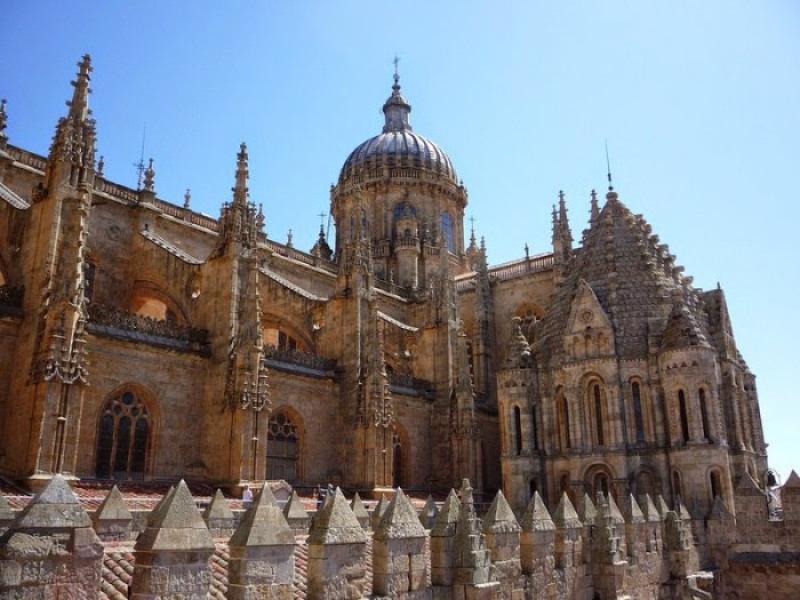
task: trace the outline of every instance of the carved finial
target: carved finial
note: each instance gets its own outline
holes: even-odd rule
[[[474,216],[470,216],[469,220],[471,225],[470,248],[476,248],[477,246],[475,230],[475,220]]]
[[[526,260],[529,259],[530,255],[529,250],[529,246],[527,242],[524,245],[524,249]]]
[[[75,81],[71,82],[74,88],[72,100],[66,103],[70,108],[70,116],[79,120],[85,120],[91,112],[88,105],[88,97],[91,92],[89,86],[90,74],[93,70],[91,66],[91,59],[89,54],[85,54],[82,59],[78,64],[79,69]]]
[[[599,207],[596,190],[593,189],[591,190],[590,223],[594,224],[599,216]]]
[[[97,175],[103,177],[104,175],[104,156],[101,155],[97,165],[96,174]]]
[[[263,204],[259,203],[258,207],[258,211],[256,219],[256,224],[258,231],[263,232],[265,224],[265,216],[263,210]]]
[[[480,247],[482,253],[485,254],[486,254],[486,244],[485,237],[483,236],[481,236]]]
[[[187,188],[184,195],[184,202],[183,207],[188,210],[190,209],[191,199],[191,189]]]
[[[293,232],[291,228],[288,230],[287,241],[286,246],[290,248],[294,247],[293,246]]]
[[[399,74],[398,70],[399,58],[395,56],[393,61],[394,69],[392,91],[391,95],[384,104],[383,109],[385,117],[384,133],[392,131],[412,130],[409,121],[409,115],[411,107],[400,93],[401,87],[399,83]]]
[[[4,97],[3,99],[0,99],[0,139],[7,139],[5,132],[7,125],[7,113],[6,109],[7,101]]]
[[[235,185],[232,191],[234,192],[233,203],[240,206],[246,205],[248,200],[248,186],[249,172],[248,161],[249,159],[246,145],[243,141],[240,145],[240,150],[237,154],[237,165],[235,179]]]
[[[154,192],[154,184],[155,172],[153,166],[154,161],[151,157],[148,162],[148,166],[145,170],[144,173],[143,190],[149,192]]]

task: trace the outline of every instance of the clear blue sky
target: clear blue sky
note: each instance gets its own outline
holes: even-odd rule
[[[790,467],[800,467],[800,400],[797,381],[800,305],[797,240],[800,155],[800,5],[797,1],[585,2],[372,2],[5,2],[0,30],[0,96],[8,98],[10,142],[46,154],[56,120],[64,112],[77,59],[86,51],[93,55],[92,102],[107,176],[133,187],[143,124],[147,124],[146,156],[155,158],[159,196],[180,203],[185,187],[192,187],[194,207],[215,216],[230,193],[238,144],[245,139],[250,149],[251,196],[264,204],[270,236],[282,241],[293,227],[297,247],[311,247],[318,228],[316,213],[328,210],[329,188],[351,148],[381,130],[380,107],[390,91],[392,56],[399,54],[403,91],[412,104],[414,129],[440,143],[450,154],[470,193],[469,211],[487,242],[492,263],[520,256],[526,241],[534,253],[549,250],[550,206],[562,187],[567,194],[576,239],[586,223],[590,188],[605,189],[604,139],[609,140],[615,183],[623,201],[646,217],[701,288],[721,283],[726,290],[739,348],[757,376],[771,462],[785,478]]]

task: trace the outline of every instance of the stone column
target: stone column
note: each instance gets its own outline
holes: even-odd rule
[[[498,491],[482,523],[487,545],[497,578],[501,586],[503,596],[511,598],[515,589],[521,593],[520,533],[521,528],[509,504],[501,491]]]
[[[424,599],[431,598],[431,590],[428,586],[428,566],[425,554],[426,539],[427,535],[412,504],[399,487],[373,536],[373,596],[407,599]]]
[[[213,540],[185,483],[182,479],[174,489],[149,516],[146,529],[137,539],[134,549],[135,560],[133,577],[130,588],[131,600],[206,600],[210,590],[211,574],[209,560],[215,549]]]
[[[100,587],[103,546],[92,528],[90,519],[61,475],[54,475],[43,490],[30,502],[0,539],[0,598],[27,600],[37,598],[96,598]]]
[[[434,597],[449,597],[449,593],[453,580],[454,543],[456,526],[459,515],[459,501],[455,491],[451,490],[440,511],[430,533],[431,561],[431,580],[434,587]]]
[[[311,519],[296,491],[293,490],[289,500],[284,507],[284,516],[292,529],[306,533],[308,530]]]
[[[223,494],[218,488],[215,495],[203,514],[203,518],[207,526],[214,537],[228,537],[233,533],[235,526],[235,517]]]
[[[295,569],[295,534],[288,524],[270,489],[269,485],[265,483],[252,505],[245,514],[239,526],[229,541],[230,556],[228,574],[228,600],[291,600],[294,594],[293,585]]]
[[[340,489],[337,488],[332,498],[329,497],[323,507],[317,512],[312,521],[308,539],[308,575],[307,592],[309,600],[355,599],[364,597],[369,586],[366,568],[366,549],[367,535],[353,513]]]
[[[92,520],[94,528],[100,538],[105,541],[121,541],[131,539],[132,516],[128,509],[124,499],[115,484],[102,503],[92,516]]]

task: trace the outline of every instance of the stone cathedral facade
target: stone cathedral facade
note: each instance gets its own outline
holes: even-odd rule
[[[307,252],[267,236],[269,201],[257,207],[248,194],[249,158],[245,143],[231,156],[232,190],[216,219],[192,210],[189,192],[181,204],[159,198],[155,165],[150,161],[137,190],[105,179],[99,153],[97,127],[89,109],[91,68],[88,56],[81,61],[66,115],[58,121],[47,157],[10,144],[4,132],[11,106],[0,115],[0,474],[36,489],[58,472],[68,478],[115,480],[191,479],[234,490],[248,482],[282,479],[299,488],[330,482],[371,495],[400,485],[407,490],[443,492],[469,478],[478,493],[502,489],[514,509],[524,509],[536,491],[553,507],[565,493],[575,502],[599,492],[622,500],[631,494],[680,499],[697,519],[708,513],[716,496],[733,511],[733,489],[745,474],[764,486],[768,468],[755,381],[737,348],[722,289],[699,290],[643,217],[632,212],[611,187],[603,200],[591,192],[589,223],[576,243],[563,193],[553,209],[552,250],[491,267],[485,243],[463,229],[468,193],[446,152],[413,129],[397,77],[383,109],[383,132],[354,148],[329,194],[336,239],[321,229],[317,243]]]

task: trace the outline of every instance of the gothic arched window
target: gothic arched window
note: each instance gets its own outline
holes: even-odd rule
[[[638,380],[631,383],[636,436],[636,441],[641,443],[645,441],[644,424],[642,407],[641,390]]]
[[[296,481],[299,477],[299,435],[297,426],[286,413],[281,411],[273,414],[269,421],[268,430],[267,457],[267,478],[271,480],[282,479],[290,483]]]
[[[513,412],[514,428],[515,439],[514,440],[515,448],[515,452],[518,456],[522,454],[522,436],[521,415],[521,411],[518,406],[514,406]]]
[[[453,227],[453,222],[450,213],[445,211],[441,215],[441,221],[442,235],[446,248],[451,252],[455,252],[455,241]]]
[[[685,394],[683,390],[678,390],[679,411],[679,415],[682,439],[684,443],[688,442],[690,438],[687,409],[686,404]]]
[[[142,477],[146,470],[149,437],[152,427],[151,416],[147,408],[135,393],[128,390],[120,393],[107,400],[102,411],[98,431],[96,454],[96,476],[100,478],[129,479]]]

